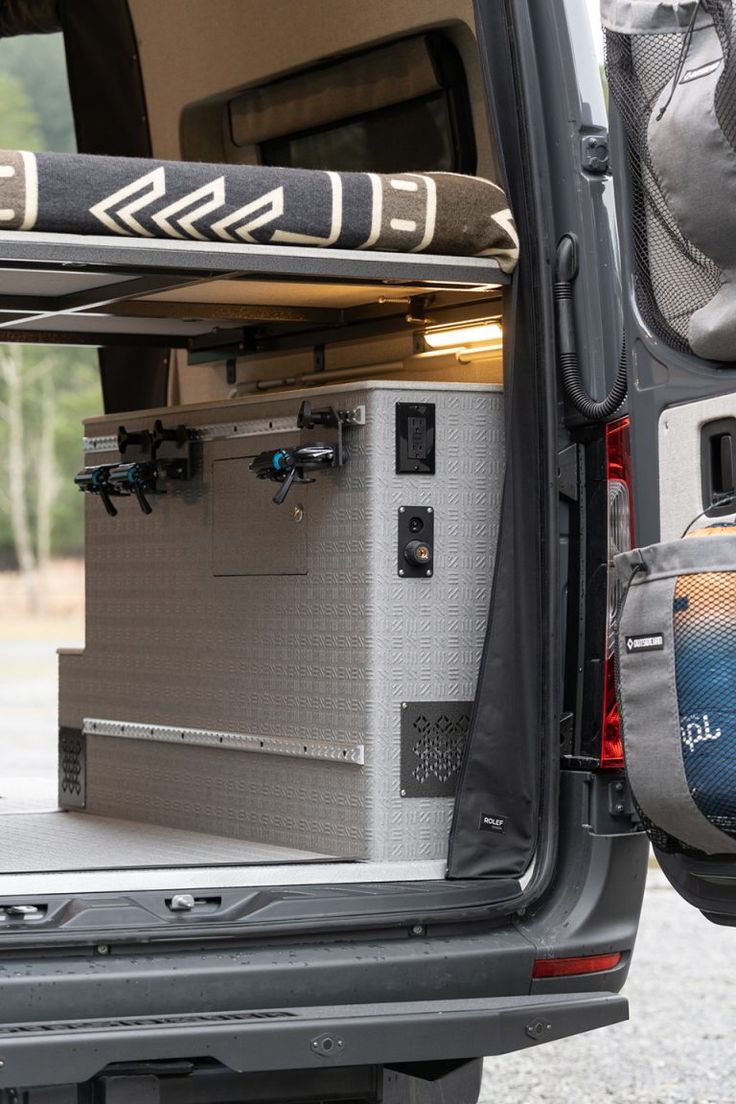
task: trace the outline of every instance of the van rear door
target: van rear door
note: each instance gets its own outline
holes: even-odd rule
[[[612,133],[612,160],[617,193],[626,339],[628,354],[636,545],[641,546],[679,538],[694,521],[733,517],[736,469],[736,300],[731,279],[736,260],[736,109],[733,94],[736,60],[731,51],[731,0],[692,0],[633,5],[625,0],[602,0]],[[736,857],[655,848],[661,867],[680,895],[717,923],[736,924]]]

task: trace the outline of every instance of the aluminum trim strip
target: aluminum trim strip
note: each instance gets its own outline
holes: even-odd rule
[[[196,427],[192,430],[194,440],[204,442],[220,440],[232,440],[257,436],[269,436],[282,433],[297,433],[296,414],[283,417],[236,419],[234,423],[224,422]],[[118,444],[116,434],[83,438],[83,450],[85,454],[118,452]],[[365,425],[366,420],[365,406],[358,406],[350,412],[349,425]]]
[[[316,759],[342,764],[365,765],[364,745],[351,745],[296,739],[288,737],[277,737],[188,728],[183,726],[171,726],[85,717],[82,732],[88,736],[104,736],[151,741],[195,745],[299,758]]]
[[[193,430],[193,439],[202,442],[243,438],[297,432],[296,419],[294,415],[286,417],[242,420],[233,424],[229,423],[212,424],[198,427]],[[118,444],[116,434],[96,437],[83,437],[83,448],[85,453],[118,452]]]

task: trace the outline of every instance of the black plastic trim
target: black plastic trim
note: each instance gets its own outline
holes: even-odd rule
[[[429,1061],[441,1054],[445,1060],[509,1053],[627,1019],[627,999],[610,993],[583,993],[563,996],[525,996],[452,1001],[404,1002],[269,1010],[143,1018],[117,1022],[90,1020],[14,1025],[0,1029],[0,1087],[27,1087],[50,1084],[88,1081],[111,1063],[206,1056],[237,1072],[309,1069],[337,1066]]]

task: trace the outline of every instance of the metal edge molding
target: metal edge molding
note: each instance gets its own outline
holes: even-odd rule
[[[300,739],[225,732],[216,730],[202,730],[183,727],[94,718],[84,718],[82,731],[85,736],[104,736],[179,744],[197,745],[224,749],[300,758],[324,760],[330,762],[357,765],[365,765],[364,745],[349,745]]]
[[[238,424],[225,423],[201,426],[194,431],[194,440],[201,441],[226,440],[288,432],[293,433],[297,431],[295,415],[289,417],[254,419],[244,419]],[[118,452],[118,442],[116,434],[94,437],[83,437],[84,453],[111,452]]]
[[[202,442],[221,440],[230,440],[283,433],[294,433],[299,431],[296,422],[296,415],[267,418],[237,419],[234,423],[224,422],[196,427],[193,431],[193,439]],[[83,450],[85,454],[118,452],[118,442],[116,434],[83,438]],[[367,422],[365,406],[359,406],[350,412],[352,425],[363,425]]]

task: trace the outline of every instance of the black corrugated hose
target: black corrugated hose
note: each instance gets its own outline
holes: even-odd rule
[[[627,395],[626,353],[623,344],[616,378],[610,392],[599,402],[590,396],[583,383],[577,358],[573,300],[573,282],[578,273],[577,242],[573,235],[568,234],[561,238],[557,248],[555,278],[553,290],[556,311],[559,364],[566,395],[575,408],[587,421],[594,422],[606,420],[618,410]]]

